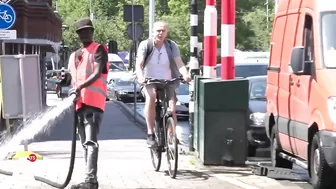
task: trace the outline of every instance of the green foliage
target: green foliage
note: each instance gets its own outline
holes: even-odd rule
[[[236,48],[243,50],[250,50],[255,49],[268,50],[269,44],[269,36],[272,26],[273,12],[273,1],[270,0],[269,13],[269,24],[267,29],[266,20],[266,11],[265,0],[236,0]],[[110,39],[117,40],[119,50],[130,50],[131,39],[126,35],[126,30],[128,23],[123,22],[123,5],[131,5],[131,0],[91,0],[92,10],[96,17],[94,21],[95,29],[95,40],[102,43],[106,43]],[[188,61],[190,53],[190,27],[189,16],[190,4],[189,0],[156,0],[156,15],[155,20],[163,20],[168,22],[169,26],[169,38],[177,42],[180,48],[181,54],[184,61]],[[63,35],[65,42],[72,50],[77,49],[80,45],[76,34],[74,30],[74,23],[76,19],[83,17],[89,17],[90,13],[90,0],[58,0],[58,9],[64,23],[68,28],[64,31]],[[134,0],[134,4],[144,5],[144,22],[140,24],[144,27],[144,34],[142,39],[148,38],[148,24],[149,0]],[[200,12],[203,12],[203,6],[204,1],[199,1]],[[199,20],[199,27],[203,28],[203,23]],[[218,13],[220,19],[220,6],[216,6],[219,8]],[[218,39],[219,43],[218,48],[220,48],[220,36]],[[202,39],[200,33],[200,43]],[[202,17],[203,13],[198,15]],[[216,3],[219,4],[220,0]]]

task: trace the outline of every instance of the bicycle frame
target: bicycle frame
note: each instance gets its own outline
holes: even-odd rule
[[[166,143],[167,137],[166,139],[167,131],[166,122],[168,118],[172,116],[171,111],[168,110],[169,104],[169,100],[167,96],[166,89],[166,87],[162,87],[164,88],[159,90],[157,88],[156,101],[156,116],[159,116],[159,123],[158,127],[159,129],[163,129],[163,133],[161,133],[165,136],[160,136],[160,142],[159,146],[162,147],[164,147]],[[163,93],[163,97],[159,95],[161,94],[159,93]],[[159,132],[158,134],[160,135]],[[161,91],[162,90],[164,91]]]

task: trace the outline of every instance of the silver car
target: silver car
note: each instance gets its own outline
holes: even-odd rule
[[[134,103],[134,98],[136,97],[138,102],[138,100],[144,101],[142,100],[144,99],[140,91],[140,87],[137,83],[136,86],[136,93],[134,93],[134,81],[126,78],[126,79],[111,79],[107,85],[107,90],[108,88],[107,95],[109,100],[117,100],[125,102],[128,101],[133,101]]]

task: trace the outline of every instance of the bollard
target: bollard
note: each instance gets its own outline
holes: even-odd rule
[[[194,76],[196,75],[200,75],[200,72],[198,58],[198,39],[197,35],[198,19],[198,14],[197,1],[195,0],[191,0],[190,20],[191,28],[191,32],[190,45],[191,55],[189,65],[190,73],[192,80],[192,82],[190,82],[189,91],[189,97],[190,95],[189,104],[189,151],[194,151],[194,120],[194,110],[195,112],[194,103],[195,102],[194,95]]]

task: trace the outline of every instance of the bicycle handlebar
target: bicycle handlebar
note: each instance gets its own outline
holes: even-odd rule
[[[161,84],[166,85],[175,81],[184,81],[184,79],[180,77],[179,78],[175,78],[171,80],[155,79],[149,78],[145,78],[145,80],[144,84]]]

